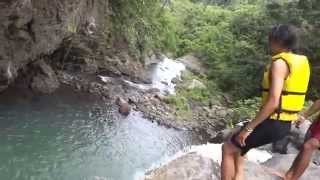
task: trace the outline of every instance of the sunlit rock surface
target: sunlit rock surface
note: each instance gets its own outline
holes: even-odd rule
[[[195,146],[185,154],[180,154],[174,159],[165,164],[146,173],[145,180],[195,180],[206,179],[213,180],[220,179],[221,146],[217,144],[207,144],[209,145]],[[267,152],[254,149],[248,153],[245,171],[245,180],[277,180],[281,178],[273,174],[275,171],[283,174],[291,165],[296,155],[275,155],[273,156]],[[320,168],[312,163],[304,175],[300,180],[313,180],[320,176]]]
[[[162,180],[185,179],[193,179],[210,180],[214,179],[215,180],[219,180],[219,178],[216,174],[215,171],[217,171],[219,167],[217,163],[215,163],[212,159],[205,157],[197,155],[199,154],[194,153],[190,153],[185,155],[178,158],[167,165],[152,172],[144,179],[149,180]]]

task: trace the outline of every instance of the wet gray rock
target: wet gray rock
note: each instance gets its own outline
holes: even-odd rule
[[[177,77],[175,79],[174,77],[171,81],[171,83],[176,84],[182,81]]]
[[[149,66],[160,62],[166,57],[160,53],[152,53],[148,55],[147,55],[144,60],[144,65],[148,67]]]
[[[187,89],[191,90],[196,89],[205,89],[207,88],[205,84],[200,81],[196,79],[193,79],[191,82],[187,83]]]
[[[40,60],[33,64],[33,69],[36,73],[32,78],[31,86],[32,90],[38,93],[47,94],[53,93],[55,90],[59,88],[60,84],[56,75],[52,68],[47,64],[46,64],[44,60]]]
[[[187,55],[178,59],[179,61],[186,65],[187,69],[188,69],[192,72],[199,75],[204,75],[208,73],[208,69],[207,68],[201,60],[193,55]]]
[[[95,82],[92,77],[88,76],[86,76],[82,77],[70,74],[64,71],[58,71],[57,74],[59,81],[60,82],[64,84],[72,87],[77,90],[85,92],[89,92],[92,94],[99,96],[103,98],[110,98],[112,94],[110,92],[112,87],[110,87],[106,85],[102,82],[97,80]]]
[[[116,77],[125,76],[129,78],[127,79],[136,83],[143,83],[150,84],[151,80],[149,76],[147,75],[146,74],[146,70],[143,64],[138,61],[134,57],[128,56],[130,55],[126,52],[122,52],[112,56],[105,56],[103,61],[99,62],[98,66],[102,71],[106,71],[107,72],[112,76]]]
[[[168,82],[162,81],[161,82],[161,83],[167,86],[169,85]]]

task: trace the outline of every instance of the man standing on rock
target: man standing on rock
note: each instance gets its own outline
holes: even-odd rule
[[[305,96],[308,86],[310,74],[310,70],[307,57],[295,54],[291,51],[296,47],[297,38],[292,27],[287,25],[279,25],[271,29],[269,36],[269,42],[273,57],[272,61],[265,71],[262,84],[263,88],[262,97],[262,106],[254,119],[250,122],[239,132],[234,135],[229,142],[224,143],[222,150],[221,177],[222,180],[244,180],[244,156],[250,149],[265,145],[279,140],[286,136],[290,131],[292,121],[298,120],[298,112],[302,110],[305,100]]]
[[[306,136],[306,138],[305,142],[301,148],[301,150],[296,158],[293,163],[293,164],[290,169],[286,174],[285,176],[285,180],[298,180],[302,175],[307,168],[311,160],[313,154],[320,146],[320,115],[316,120],[311,126]],[[298,126],[302,123],[309,117],[314,114],[320,111],[320,100],[317,100],[308,110],[300,114],[299,121],[298,120],[297,126]]]

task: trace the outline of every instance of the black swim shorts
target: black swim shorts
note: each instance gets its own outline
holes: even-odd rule
[[[258,147],[278,141],[285,137],[287,135],[288,135],[291,129],[291,122],[289,121],[284,121],[269,119],[267,119],[257,126],[251,134],[250,134],[246,140],[246,146],[242,147],[238,142],[236,139],[240,131],[234,135],[232,136],[231,140],[232,144],[233,144],[240,149],[241,149],[241,154],[242,156],[246,154],[250,149]]]

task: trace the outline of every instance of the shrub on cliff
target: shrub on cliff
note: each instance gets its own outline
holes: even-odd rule
[[[174,23],[171,16],[168,16],[166,9],[168,1],[156,0],[110,0],[111,5],[113,12],[113,19],[114,23],[113,32],[118,37],[124,38],[133,54],[138,55],[142,60],[146,53],[152,50],[169,51],[175,51],[176,46],[175,37],[175,33],[171,31],[175,28]]]

